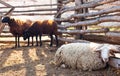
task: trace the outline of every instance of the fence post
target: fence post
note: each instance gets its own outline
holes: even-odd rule
[[[83,9],[75,10],[75,14],[85,13],[88,12],[88,9],[87,8]],[[86,2],[88,1],[86,0],[75,0],[75,5],[78,6],[85,3]],[[84,21],[86,19],[83,17],[79,18],[75,18],[75,22]],[[78,34],[74,37],[77,39],[82,39],[83,37],[83,35],[82,34]],[[80,27],[76,27],[77,30],[82,30],[83,28],[81,25]],[[84,28],[87,29],[87,27]]]

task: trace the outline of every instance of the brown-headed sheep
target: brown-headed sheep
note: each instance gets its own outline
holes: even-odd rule
[[[20,47],[19,40],[20,40],[20,36],[22,36],[24,31],[31,26],[31,22],[25,22],[21,20],[8,17],[7,15],[6,18],[5,16],[2,20],[2,23],[8,23],[9,27],[10,27],[10,31],[13,35],[14,37],[15,35],[15,47]],[[28,39],[28,46],[29,44],[29,37]]]

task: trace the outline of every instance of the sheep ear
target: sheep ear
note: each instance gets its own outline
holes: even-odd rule
[[[100,49],[96,49],[95,52],[100,52],[102,50]]]

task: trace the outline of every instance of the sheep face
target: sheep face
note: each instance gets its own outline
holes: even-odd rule
[[[10,17],[5,17],[2,19],[2,23],[6,23],[10,22]]]
[[[29,38],[30,37],[30,33],[28,31],[24,31],[23,34],[23,39],[25,40]]]
[[[120,54],[120,50],[115,46],[107,44],[105,44],[101,47],[102,48],[96,49],[100,51],[102,60],[106,63],[107,62],[109,61],[109,56],[110,54],[114,56],[114,53],[119,52]]]

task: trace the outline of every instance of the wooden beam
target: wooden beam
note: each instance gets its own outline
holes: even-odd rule
[[[25,8],[30,7],[34,7],[47,6],[52,6],[50,5],[55,6],[59,5],[57,4],[44,4],[42,5],[31,5],[19,6],[14,6],[12,7],[19,8]],[[11,8],[9,7],[0,7],[0,9]]]
[[[0,1],[0,3],[6,6],[12,8],[10,7],[14,7],[13,6],[1,0]]]
[[[89,20],[83,21],[75,23],[71,23],[63,25],[58,25],[59,28],[66,28],[70,27],[83,26],[87,26],[85,25],[89,26],[92,25],[96,25],[103,22],[110,22],[111,21],[116,22],[120,22],[120,16],[104,16],[106,17],[102,17],[96,18],[92,20],[93,19]]]
[[[41,8],[43,9],[38,9],[30,10],[26,10],[14,11],[16,10],[12,11],[15,13],[28,12],[32,12],[45,11],[57,11],[57,8],[51,8],[47,9],[49,8],[45,9]],[[0,11],[0,13],[6,13],[8,11]]]
[[[85,40],[77,40],[73,39],[61,38],[60,37],[57,39],[63,42],[74,43],[78,42],[83,43],[89,43],[89,41]]]
[[[113,36],[109,37],[111,36],[101,35],[93,35],[89,34],[91,35],[86,35],[82,36],[85,37],[82,39],[95,42],[108,43],[115,44],[119,44],[120,46],[120,38],[112,37]]]
[[[120,38],[120,32],[110,32],[106,33],[106,36],[114,38]]]
[[[97,6],[104,5],[102,4],[110,3],[115,1],[119,1],[117,0],[105,0],[107,1],[101,0],[95,0],[90,2],[77,6],[69,7],[65,7],[61,8],[64,9],[58,13],[62,13],[61,14],[68,11],[70,11],[77,10],[83,8],[93,8]]]
[[[101,11],[89,13],[78,14],[74,14],[66,18],[55,18],[56,21],[67,21],[73,18],[77,18],[86,17],[90,17],[104,14],[112,13],[115,12],[113,13],[118,12],[120,11],[120,6],[115,6],[110,8],[99,10]]]
[[[21,13],[15,14],[13,12],[12,16],[16,16],[25,15],[29,16],[42,15],[55,15],[57,13],[28,13],[24,14],[26,13],[23,13],[19,14]]]
[[[74,34],[81,34],[94,33],[105,33],[109,31],[109,29],[107,28],[103,28],[105,29],[92,30],[59,30],[57,31],[61,33]]]
[[[13,11],[15,8],[13,7],[4,15],[11,15]]]

